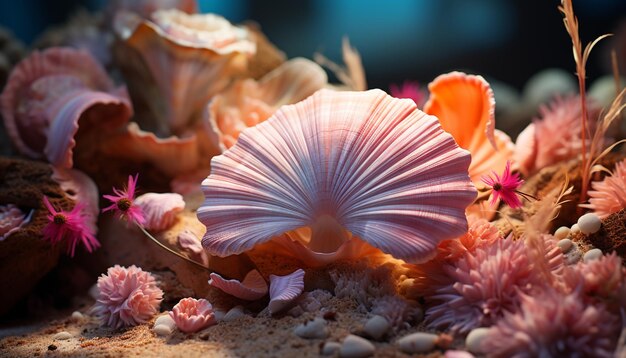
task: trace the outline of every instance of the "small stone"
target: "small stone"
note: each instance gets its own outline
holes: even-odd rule
[[[53,344],[51,344],[48,346],[48,350],[51,351],[53,351],[57,349],[57,346]]]
[[[472,353],[479,354],[485,353],[482,348],[482,342],[486,337],[489,331],[489,328],[482,327],[478,328],[472,330],[467,336],[465,342],[467,350]]]
[[[573,224],[570,230],[570,234],[572,234],[579,233],[580,231],[579,225],[577,224]]]
[[[80,312],[78,311],[74,311],[71,316],[71,319],[75,321],[80,321],[84,319],[84,315]]]
[[[226,312],[219,310],[215,310],[214,313],[215,320],[218,322],[222,321],[226,313]]]
[[[364,358],[373,355],[375,350],[375,346],[368,340],[358,336],[350,334],[346,337],[341,345],[339,352],[339,356],[345,358]]]
[[[164,325],[169,327],[173,330],[175,327],[176,329],[176,324],[174,320],[170,317],[170,315],[166,313],[158,317],[157,318],[154,323],[154,327],[158,326],[159,325]]]
[[[318,317],[313,320],[305,322],[305,323],[298,326],[293,330],[295,334],[302,338],[309,339],[323,339],[329,336],[329,332],[327,326],[327,322],[322,318]]]
[[[375,315],[368,320],[365,324],[363,329],[366,334],[370,337],[376,340],[379,340],[386,334],[390,327],[390,325],[387,319],[379,315]]]
[[[438,339],[438,335],[430,333],[420,332],[407,335],[399,339],[396,343],[400,350],[404,352],[409,354],[418,353],[424,353],[429,352],[433,350]]]
[[[67,340],[73,337],[73,335],[66,331],[62,331],[54,335],[53,339],[56,340]]]
[[[586,235],[595,233],[600,230],[601,226],[601,220],[596,214],[592,213],[588,213],[583,215],[579,218],[577,223],[581,232]]]
[[[569,252],[573,247],[574,244],[571,239],[565,238],[558,241],[557,245],[562,252],[565,253]]]
[[[444,358],[474,358],[474,355],[466,351],[456,350],[447,350],[444,354]]]
[[[555,239],[560,240],[565,239],[570,233],[570,228],[569,228],[565,226],[560,226],[554,233],[554,235]]]
[[[171,327],[165,324],[158,324],[153,327],[152,330],[156,335],[161,336],[169,336],[172,332],[173,331]]]
[[[223,320],[225,322],[229,322],[245,316],[245,314],[243,311],[243,307],[239,306],[236,306],[231,309],[224,315]]]
[[[583,261],[586,262],[596,260],[603,256],[603,254],[601,250],[597,248],[595,248],[586,252],[583,257]]]
[[[341,344],[337,342],[325,342],[323,346],[320,353],[325,356],[334,355],[340,350],[341,346]]]

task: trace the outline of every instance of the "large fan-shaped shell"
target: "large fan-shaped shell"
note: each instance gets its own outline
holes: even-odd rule
[[[251,301],[259,299],[266,295],[268,291],[268,285],[261,275],[257,270],[251,270],[245,277],[243,281],[240,281],[233,279],[228,280],[223,278],[217,273],[211,273],[210,276],[209,285],[216,287],[229,294],[238,298]]]
[[[502,171],[506,165],[506,161],[512,158],[514,147],[509,137],[504,133],[495,129],[495,102],[493,92],[483,77],[457,72],[453,72],[439,76],[429,84],[430,97],[424,107],[424,112],[435,116],[439,119],[443,129],[450,133],[461,147],[468,150],[472,156],[472,161],[469,171],[473,183],[479,183],[482,175],[490,174],[492,170],[498,172]]]
[[[419,111],[413,101],[392,98],[379,89],[363,92],[340,92],[322,90],[307,99],[294,105],[284,106],[270,119],[243,132],[236,144],[222,155],[212,158],[212,174],[203,182],[205,201],[198,211],[198,217],[208,228],[202,243],[213,255],[226,256],[243,252],[280,234],[317,223],[320,218],[330,218],[357,237],[398,258],[421,262],[432,256],[439,241],[463,234],[467,227],[464,209],[475,199],[476,191],[468,178],[469,154],[458,146],[450,135],[443,131],[436,118]]]

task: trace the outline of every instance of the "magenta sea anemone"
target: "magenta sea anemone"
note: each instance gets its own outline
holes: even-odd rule
[[[183,298],[177,303],[169,314],[180,331],[188,333],[193,333],[216,323],[216,321],[212,306],[206,299]]]
[[[605,177],[604,180],[592,183],[592,189],[588,193],[590,197],[589,203],[581,206],[594,210],[592,211],[601,218],[605,218],[611,214],[626,208],[626,160],[622,160],[616,164],[611,176]]]
[[[77,246],[80,242],[86,249],[90,253],[101,245],[95,237],[95,230],[90,223],[91,217],[86,213],[84,204],[78,202],[71,211],[57,211],[45,195],[42,200],[49,212],[48,219],[49,221],[43,229],[43,237],[53,245],[65,241],[67,248],[67,253],[73,257]]]
[[[483,350],[493,357],[613,357],[620,329],[619,317],[608,312],[601,304],[595,305],[586,304],[577,293],[564,294],[549,289],[535,296],[520,294],[521,307],[519,311],[515,313],[507,312],[490,330],[482,345]]]
[[[131,223],[135,223],[142,226],[146,221],[141,207],[135,204],[135,194],[138,174],[134,177],[129,175],[128,179],[128,183],[125,189],[121,190],[113,188],[115,195],[102,195],[105,199],[109,200],[112,204],[101,211],[103,212],[112,211],[116,213],[117,216],[126,220]]]
[[[468,229],[464,210],[475,199],[476,191],[468,177],[469,154],[458,146],[450,135],[442,130],[436,118],[419,111],[413,101],[392,98],[380,90],[361,92],[340,92],[322,90],[294,105],[285,105],[265,122],[244,131],[235,145],[221,155],[212,159],[211,174],[201,185],[206,199],[198,211],[198,218],[208,228],[202,243],[211,255],[226,256],[241,253],[281,235],[304,228],[302,235],[292,235],[310,250],[331,255],[354,237],[398,258],[416,262],[426,260],[434,256],[439,241],[463,234]]]
[[[523,182],[518,173],[512,174],[511,171],[511,162],[507,160],[504,172],[501,176],[494,172],[492,173],[494,177],[488,176],[483,176],[482,181],[492,190],[492,194],[491,206],[495,205],[500,199],[507,205],[514,209],[522,206],[521,200],[518,196],[519,192],[518,189],[523,183]]]
[[[99,318],[102,324],[116,329],[125,326],[132,326],[146,322],[157,313],[163,297],[163,291],[158,287],[154,278],[151,274],[133,265],[128,268],[116,265],[107,270],[107,274],[99,277],[97,282],[98,296],[93,311]]]

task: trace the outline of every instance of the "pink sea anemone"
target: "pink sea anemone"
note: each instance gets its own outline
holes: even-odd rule
[[[101,245],[95,237],[95,230],[91,224],[92,219],[90,215],[86,213],[84,204],[78,202],[71,211],[57,211],[45,195],[42,200],[49,212],[48,219],[49,221],[43,229],[43,237],[53,245],[65,241],[67,248],[67,253],[73,257],[77,246],[80,242],[85,248],[90,253]]]
[[[492,172],[494,177],[488,176],[483,176],[482,180],[492,191],[492,195],[491,206],[495,205],[500,200],[504,201],[509,206],[514,209],[523,206],[518,196],[519,192],[518,189],[523,183],[523,182],[518,173],[512,174],[511,171],[511,165],[510,161],[507,161],[503,174],[501,176],[494,172]]]
[[[4,205],[0,205],[0,241],[2,241],[9,237],[12,233],[20,229],[24,225],[30,222],[33,212],[32,209],[29,213],[25,213],[16,206],[12,204],[8,204]]]
[[[135,204],[135,194],[138,175],[137,173],[134,177],[129,174],[128,183],[125,189],[121,190],[113,188],[114,195],[103,195],[104,198],[112,202],[112,204],[101,211],[103,212],[114,211],[118,217],[125,219],[129,222],[138,224],[139,225],[143,225],[146,220],[141,207]]]
[[[588,193],[590,198],[589,203],[581,206],[592,209],[595,214],[602,218],[626,208],[626,160],[622,160],[615,165],[612,175],[604,178],[604,180],[592,183],[592,189]]]
[[[582,292],[588,301],[600,300],[608,305],[612,305],[617,304],[626,308],[626,280],[626,268],[623,267],[621,258],[614,252],[609,255],[604,255],[598,259],[585,262],[580,262],[575,266],[571,267],[567,267],[563,276],[565,285],[569,290]]]
[[[209,326],[217,323],[212,306],[206,299],[183,298],[177,303],[169,314],[180,331],[188,333],[193,333]]]
[[[468,216],[469,227],[467,233],[458,238],[445,240],[440,243],[438,247],[438,257],[449,262],[453,262],[462,257],[468,252],[472,253],[480,247],[488,246],[492,245],[495,241],[502,239],[498,229],[490,222],[484,219],[473,216]]]
[[[98,296],[93,311],[99,318],[102,324],[116,329],[125,326],[132,326],[146,322],[157,313],[163,297],[163,291],[158,287],[153,275],[133,265],[128,268],[116,265],[107,270],[107,274],[99,277],[97,282]]]
[[[521,307],[518,312],[514,313],[507,312],[490,330],[482,345],[483,350],[493,357],[612,357],[615,349],[620,330],[620,324],[618,316],[610,313],[600,304],[592,305],[585,303],[577,293],[563,294],[557,291],[549,289],[533,296],[520,294]]]
[[[418,108],[422,108],[428,96],[426,92],[422,89],[420,87],[418,83],[414,81],[406,81],[400,86],[393,84],[390,85],[390,93],[393,97],[400,98],[406,98],[411,99],[417,104]]]
[[[202,244],[212,255],[225,256],[241,253],[283,234],[303,228],[310,229],[300,242],[314,252],[334,253],[353,236],[398,258],[416,262],[432,258],[440,241],[463,234],[467,228],[465,209],[475,199],[476,191],[468,177],[469,154],[458,146],[450,135],[442,130],[436,118],[419,111],[413,101],[394,98],[379,90],[360,92],[341,92],[321,90],[297,104],[283,106],[268,120],[243,132],[234,146],[211,161],[211,175],[201,184],[206,199],[197,212],[199,220],[208,227]]]

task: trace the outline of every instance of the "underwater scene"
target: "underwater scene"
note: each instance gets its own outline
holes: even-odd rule
[[[414,357],[626,357],[626,5],[618,1],[554,0],[535,5],[522,1],[277,1],[114,0],[0,3],[0,357]]]

